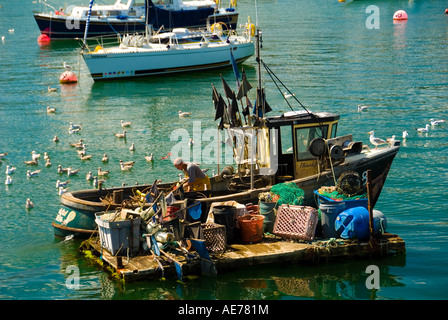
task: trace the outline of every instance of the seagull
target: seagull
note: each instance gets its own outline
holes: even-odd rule
[[[49,158],[48,153],[46,152],[44,152],[44,160],[48,160]]]
[[[47,113],[55,113],[56,112],[56,108],[48,106],[47,107]]]
[[[36,160],[31,160],[29,161],[25,161],[23,162],[27,165],[38,165],[38,161]]]
[[[70,128],[74,130],[80,129],[79,130],[83,129],[82,128],[82,125],[73,124],[73,122],[70,122],[69,127]]]
[[[405,139],[406,139],[409,135],[407,131],[403,131],[402,134],[402,138]]]
[[[40,168],[39,170],[31,171],[32,170],[27,170],[27,178],[30,178],[38,175],[41,171]]]
[[[107,155],[106,152],[103,156],[102,161],[104,163],[109,161],[107,160],[109,160]]]
[[[5,36],[3,36],[1,37],[2,43],[5,43]]]
[[[380,138],[375,137],[374,135],[374,131],[373,130],[367,133],[370,134],[370,141],[374,146],[375,144],[375,149],[376,149],[378,145],[384,144],[388,144],[388,142]]]
[[[50,159],[47,159],[45,165],[46,167],[50,167],[52,165]]]
[[[13,34],[15,30],[16,29],[8,29],[9,33]]]
[[[79,142],[75,143],[70,143],[70,146],[74,147],[79,148],[79,149],[84,147],[83,139],[79,139]]]
[[[151,162],[153,162],[154,161],[154,157],[152,152],[149,156],[145,156],[146,161]]]
[[[111,172],[109,171],[102,171],[100,166],[99,168],[98,166],[98,173],[97,171],[98,176],[104,176],[109,174]]]
[[[12,184],[12,180],[11,176],[7,175],[5,182],[5,186],[6,185]]]
[[[133,152],[135,151],[135,145],[133,142],[129,149],[132,153]]]
[[[56,184],[56,188],[65,187],[69,184],[67,183],[70,183],[70,180],[68,180],[64,182],[63,182],[59,180],[57,180]]]
[[[62,165],[58,165],[58,173],[60,174],[68,172],[69,168],[62,168]]]
[[[186,117],[191,115],[191,112],[183,112],[180,110],[178,111],[179,117]]]
[[[445,122],[445,119],[438,120],[434,120],[433,118],[430,119],[431,125],[431,126],[435,126],[439,125],[444,122]]]
[[[69,70],[73,68],[64,61],[63,63],[63,67],[67,70]]]
[[[121,133],[114,133],[114,135],[118,138],[126,138],[126,130],[122,130],[124,131],[120,134]]]
[[[3,158],[7,157],[5,156],[8,155],[8,152],[4,152],[6,153],[0,153],[0,159]]]
[[[17,167],[15,167],[8,165],[7,164],[5,174],[8,175],[13,174],[15,172],[16,168]]]
[[[122,171],[127,171],[132,169],[133,168],[133,164],[127,164],[127,165],[121,161],[120,162],[120,167]]]
[[[26,199],[26,203],[25,205],[26,209],[30,209],[34,207],[35,206],[31,199],[29,198]]]
[[[58,189],[58,193],[60,196],[68,191],[68,188],[59,187]]]
[[[93,180],[93,176],[92,172],[88,172],[88,174],[86,176],[86,180],[89,181]]]
[[[369,107],[370,106],[362,105],[358,105],[358,112],[361,112],[368,109]]]
[[[284,92],[283,95],[285,99],[288,99],[296,95],[294,94],[289,94],[288,92]]]
[[[82,161],[86,160],[90,160],[93,156],[94,155],[87,155],[86,156],[85,151],[84,151],[80,153],[80,157]]]
[[[59,139],[57,135],[55,135],[53,139],[53,142],[57,142],[55,143],[59,142]]]
[[[67,176],[76,175],[79,173],[80,169],[74,169],[74,171],[71,167],[69,168],[68,168],[67,172]]]
[[[430,126],[429,124],[425,124],[427,125],[423,128],[417,128],[416,130],[420,133],[424,133],[429,131]]]
[[[69,128],[68,131],[69,134],[77,133],[82,130],[80,129],[82,128],[78,128],[72,129],[74,128]]]
[[[57,88],[53,88],[50,86],[48,86],[48,92],[56,92],[57,90]]]
[[[125,122],[122,120],[119,122],[121,123],[121,127],[124,127],[122,128],[126,127],[130,127],[132,123],[133,122]]]
[[[397,137],[394,135],[393,134],[391,138],[388,138],[386,139],[389,145],[393,146],[397,140],[395,138]]]
[[[32,158],[33,160],[37,160],[40,159],[41,155],[42,154],[38,154],[34,151],[30,152],[32,153]]]

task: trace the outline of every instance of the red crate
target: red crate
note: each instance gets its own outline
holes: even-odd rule
[[[307,206],[281,205],[278,210],[274,225],[273,232],[275,235],[290,239],[299,239],[308,241],[313,239],[318,221],[318,213],[317,209]]]

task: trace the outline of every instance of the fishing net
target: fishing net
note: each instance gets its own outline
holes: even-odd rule
[[[339,193],[336,189],[336,187],[322,187],[318,189],[318,193],[322,196],[335,200],[345,201],[346,200],[354,200],[363,199],[367,198],[367,193],[364,193],[352,196],[349,196],[345,194]]]
[[[296,205],[303,205],[305,192],[298,187],[295,183],[287,182],[284,183],[276,184],[271,188],[271,192],[279,196],[278,205],[279,206],[283,204]]]

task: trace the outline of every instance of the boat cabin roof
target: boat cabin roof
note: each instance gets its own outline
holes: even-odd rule
[[[335,113],[329,112],[317,112],[317,113],[302,111],[293,111],[289,112],[286,112],[279,116],[272,116],[266,118],[266,123],[267,127],[276,127],[288,125],[305,124],[309,124],[314,123],[318,124],[322,122],[336,121],[340,119],[340,115]]]

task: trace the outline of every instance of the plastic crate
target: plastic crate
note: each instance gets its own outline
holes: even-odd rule
[[[368,199],[366,198],[355,200],[335,200],[324,196],[319,193],[318,190],[314,190],[314,193],[317,197],[319,206],[321,202],[328,202],[332,203],[337,202],[344,202],[345,204],[345,209],[349,209],[355,207],[363,207],[367,209],[368,207]]]
[[[202,229],[203,236],[205,240],[205,244],[208,251],[213,252],[221,251],[225,249],[226,245],[226,230],[224,225],[213,223],[208,222],[201,225]]]
[[[318,214],[317,209],[307,206],[281,205],[278,210],[273,230],[273,234],[289,239],[297,239],[309,241],[313,239],[318,221]]]
[[[95,214],[95,221],[98,226],[101,246],[113,255],[126,254],[128,248],[131,254],[138,252],[140,244],[139,237],[140,239],[140,229],[141,219],[138,215],[134,216],[130,219],[119,221],[110,221],[101,219],[102,216],[106,214],[110,214],[110,212],[100,212]]]

